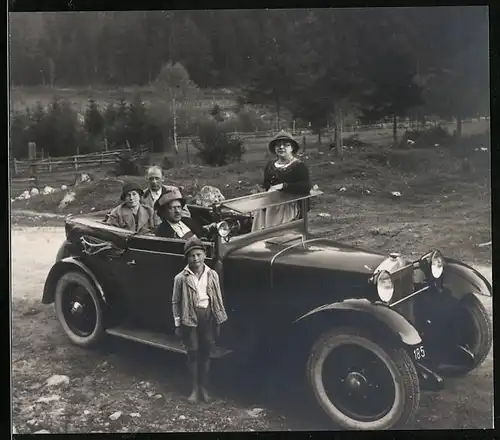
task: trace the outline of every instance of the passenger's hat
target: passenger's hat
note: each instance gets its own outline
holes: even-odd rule
[[[154,208],[156,211],[163,206],[175,200],[179,200],[182,206],[185,206],[186,202],[181,193],[179,189],[175,187],[164,191],[154,205]]]
[[[143,193],[143,189],[142,188],[139,184],[132,182],[128,182],[123,185],[122,189],[122,193],[120,198],[123,202],[125,200],[126,194],[130,192],[131,191],[137,191],[142,198]]]
[[[184,255],[187,256],[189,252],[195,249],[200,249],[204,251],[206,251],[205,247],[202,242],[198,237],[194,236],[190,237],[185,244],[184,249]]]
[[[280,132],[275,135],[273,139],[269,142],[269,150],[273,153],[275,153],[275,147],[277,142],[281,140],[285,140],[291,143],[292,144],[293,154],[296,154],[300,147],[296,140],[295,140],[291,134],[283,130],[280,131]]]

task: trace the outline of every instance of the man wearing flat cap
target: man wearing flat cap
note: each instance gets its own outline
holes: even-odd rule
[[[107,223],[114,226],[130,230],[139,233],[146,233],[155,229],[154,217],[154,213],[153,209],[140,203],[143,191],[140,185],[130,182],[123,185],[121,199],[122,203],[113,209],[110,213],[107,219]]]
[[[156,235],[167,238],[172,238],[187,239],[195,235],[200,238],[204,236],[205,232],[202,227],[195,222],[192,218],[187,218],[183,217],[183,209],[186,203],[180,192],[177,188],[173,188],[164,192],[154,204],[154,209],[162,221],[156,229]]]
[[[182,338],[183,343],[187,351],[188,361],[187,365],[192,377],[192,391],[188,399],[193,404],[200,398],[208,403],[211,399],[207,391],[207,384],[210,365],[210,353],[219,334],[219,326],[228,319],[224,306],[218,274],[204,263],[206,254],[203,243],[196,237],[192,237],[185,243],[184,254],[187,261],[186,267],[174,277],[174,282],[172,300],[172,308],[176,335]]]

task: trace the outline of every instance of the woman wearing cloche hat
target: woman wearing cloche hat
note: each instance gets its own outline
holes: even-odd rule
[[[222,297],[218,274],[204,263],[205,257],[205,248],[201,240],[194,236],[187,240],[184,247],[184,254],[188,264],[174,279],[172,306],[176,336],[181,337],[187,350],[188,360],[188,366],[192,379],[192,391],[188,399],[191,403],[197,402],[200,397],[206,402],[211,401],[207,389],[207,384],[210,365],[210,354],[219,332],[219,325],[228,320]]]
[[[108,216],[107,222],[111,225],[130,230],[139,233],[145,233],[155,228],[154,219],[154,211],[149,206],[141,205],[141,197],[143,193],[142,188],[136,183],[130,182],[124,184],[122,190],[121,198],[122,203],[113,209]]]
[[[308,167],[296,156],[300,146],[290,133],[281,130],[269,143],[268,148],[276,157],[267,164],[264,170],[264,176],[263,189],[268,192],[273,191],[281,191],[301,195],[305,195],[309,193],[311,189],[311,185]],[[298,203],[295,202],[268,208],[255,213],[252,227],[252,231],[258,230],[281,224],[286,223],[302,216],[301,209]]]

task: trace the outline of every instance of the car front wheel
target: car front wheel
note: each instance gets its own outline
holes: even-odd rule
[[[413,418],[418,408],[420,396],[419,380],[414,364],[403,348],[380,343],[367,333],[350,327],[343,327],[329,330],[319,337],[313,346],[308,363],[308,379],[316,400],[334,423],[345,429],[370,430],[388,429],[403,426]]]
[[[95,345],[101,340],[104,335],[104,322],[102,304],[94,286],[88,278],[79,272],[67,272],[57,282],[55,290],[55,307],[57,316],[65,332],[71,341],[75,344],[82,347],[89,347]]]
[[[463,298],[456,309],[457,313],[453,316],[450,328],[454,330],[451,334],[452,338],[449,345],[454,348],[448,358],[440,369],[440,374],[446,377],[458,377],[467,374],[483,363],[490,351],[492,345],[493,333],[491,320],[487,311],[481,302],[475,295],[471,294]]]

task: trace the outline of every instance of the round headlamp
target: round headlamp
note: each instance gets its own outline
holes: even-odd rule
[[[444,264],[444,258],[440,252],[436,251],[432,253],[430,260],[430,267],[432,275],[435,279],[439,279],[441,276],[443,272]]]
[[[217,231],[219,235],[223,238],[225,238],[229,235],[230,231],[230,229],[229,225],[226,221],[222,221],[217,224]]]
[[[379,273],[377,277],[376,285],[378,294],[380,299],[384,302],[388,303],[392,299],[394,292],[394,284],[392,280],[391,276],[389,272],[384,270]]]

